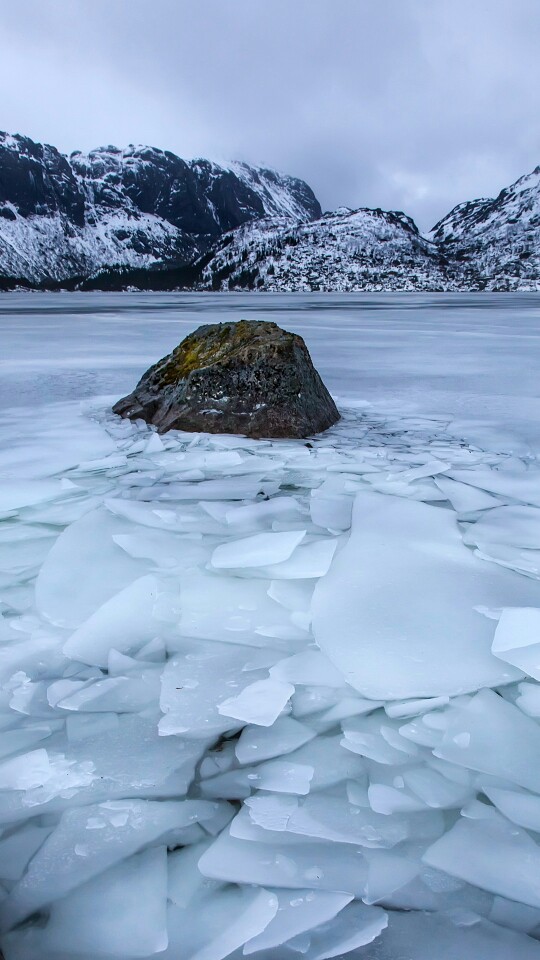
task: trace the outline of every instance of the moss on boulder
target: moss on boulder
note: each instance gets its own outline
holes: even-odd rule
[[[254,438],[303,438],[326,429],[339,419],[337,408],[314,367],[303,339],[270,322],[243,320],[202,326],[185,338],[173,352],[153,365],[143,376],[132,393],[113,406],[114,412],[132,419],[140,418],[156,426],[161,434],[171,429],[241,434]]]

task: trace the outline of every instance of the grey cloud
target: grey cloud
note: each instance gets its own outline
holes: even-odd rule
[[[539,98],[540,60],[537,55],[540,6],[533,0],[373,0],[46,0],[0,0],[3,57],[0,66],[3,100],[0,127],[52,142],[65,151],[107,143],[148,142],[187,155],[248,159],[302,176],[312,185],[325,208],[361,205],[405,209],[425,230],[458,201],[494,193],[540,162]]]

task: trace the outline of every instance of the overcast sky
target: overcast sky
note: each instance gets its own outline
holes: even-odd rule
[[[540,0],[0,0],[0,128],[51,143],[66,152],[108,144],[149,143],[188,157],[201,156],[258,162],[307,179],[326,210],[342,205],[404,209],[426,230],[460,200],[492,195],[540,163]]]

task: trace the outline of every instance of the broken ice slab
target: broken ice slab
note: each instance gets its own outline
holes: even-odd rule
[[[403,718],[417,716],[449,704],[449,696],[431,698],[399,701],[385,704],[384,710],[390,718]]]
[[[257,572],[251,571],[249,573],[275,579],[298,579],[303,580],[323,577],[328,571],[338,544],[337,539],[327,538],[300,544],[289,558],[281,562],[259,567]]]
[[[201,857],[199,868],[205,876],[230,882],[299,889],[308,887],[319,890],[341,891],[360,897],[364,894],[367,875],[367,865],[361,849],[353,845],[318,842],[295,845],[293,850],[288,844],[254,842],[233,838],[225,830]]]
[[[433,506],[367,492],[356,497],[350,539],[337,554],[328,575],[318,582],[313,597],[313,631],[318,645],[343,674],[346,681],[370,699],[391,700],[455,695],[520,679],[519,671],[496,660],[490,649],[495,625],[473,608],[480,606],[531,605],[538,599],[537,585],[510,571],[481,562],[463,544],[453,513]]]
[[[211,564],[216,569],[229,569],[260,566],[277,563],[287,560],[291,555],[293,551],[304,538],[306,530],[275,533],[268,532],[237,540],[228,541],[216,547],[212,555]]]
[[[165,845],[146,850],[127,859],[53,903],[48,922],[42,936],[42,944],[45,949],[54,949],[98,957],[114,955],[144,958],[164,950],[168,946],[167,923],[167,851]]]
[[[493,562],[501,566],[537,580],[540,579],[540,550],[523,549],[494,543],[479,545],[474,553],[482,560]]]
[[[218,706],[218,712],[225,717],[231,717],[244,723],[254,724],[266,727],[270,727],[282,713],[294,691],[294,685],[271,677],[255,681],[247,686],[237,695],[221,701]]]
[[[465,706],[449,711],[449,721],[441,742],[434,750],[435,756],[465,767],[509,781],[536,792],[540,792],[540,771],[536,759],[540,754],[540,728],[536,722],[522,713],[517,707],[508,702],[491,690],[479,691]]]
[[[262,674],[256,670],[245,673],[244,668],[249,660],[253,661],[259,652],[244,646],[199,641],[191,644],[184,653],[169,660],[164,669],[162,676],[161,708],[165,716],[159,721],[159,731],[162,736],[179,735],[195,739],[208,738],[242,726],[243,722],[230,716],[220,714],[218,707],[224,701],[238,695],[255,680],[262,679]]]
[[[159,632],[160,624],[153,618],[153,609],[158,597],[160,586],[159,582],[152,574],[137,578],[107,600],[92,613],[90,617],[81,624],[64,645],[63,650],[67,657],[89,664],[106,667],[111,649],[126,653],[137,651],[142,645],[150,640]]]
[[[28,754],[14,758],[9,769],[2,765],[0,769],[8,788],[0,793],[0,821],[10,822],[20,820],[31,809],[33,817],[45,812],[63,810],[70,806],[123,797],[165,797],[185,795],[192,780],[195,767],[206,745],[205,741],[176,741],[159,736],[155,716],[146,717],[142,714],[119,714],[117,725],[109,727],[97,737],[89,737],[80,741],[70,741],[58,732],[47,741],[47,750],[34,751],[29,761]]]
[[[278,904],[277,912],[264,931],[248,941],[244,947],[243,953],[248,956],[261,950],[278,947],[294,937],[334,918],[352,899],[352,895],[336,892],[305,890],[297,890],[292,893],[286,890],[277,890]]]
[[[51,832],[52,827],[45,827],[30,823],[21,827],[0,840],[0,876],[1,880],[18,881],[25,871],[28,863],[34,856]]]
[[[489,913],[488,919],[502,926],[519,932],[528,933],[532,933],[536,927],[540,924],[540,910],[524,904],[520,904],[501,897],[495,896],[492,908]]]
[[[248,777],[253,787],[264,790],[303,795],[309,793],[314,774],[314,769],[312,765],[295,761],[286,757],[282,759],[270,759],[257,766]]]
[[[139,526],[132,535],[118,534],[113,537],[115,543],[133,558],[149,560],[157,567],[166,570],[180,570],[192,567],[196,564],[207,562],[210,555],[210,551],[207,545],[202,542],[202,538],[194,538],[189,533],[184,535],[174,533],[169,530],[153,529]]]
[[[477,886],[515,901],[524,903],[534,907],[540,907],[540,848],[527,833],[497,814],[476,819],[460,818],[456,824],[427,850],[423,856],[424,862]]]
[[[270,676],[276,680],[287,681],[294,684],[311,685],[319,684],[334,687],[346,689],[345,681],[341,673],[321,651],[316,649],[308,649],[278,662],[270,668]]]
[[[157,499],[165,503],[169,502],[227,500],[233,501],[246,500],[255,500],[260,493],[266,496],[271,496],[279,490],[279,481],[268,480],[262,475],[249,475],[245,477],[231,477],[219,479],[208,479],[197,482],[177,482],[165,483],[151,487],[147,496],[140,499]]]
[[[496,628],[492,646],[492,653],[498,658],[514,666],[535,679],[540,681],[540,607],[505,607],[502,611]]]
[[[313,795],[295,798],[295,804],[289,807],[286,818],[278,829],[277,825],[281,808],[280,798],[261,794],[246,800],[252,821],[262,827],[268,826],[273,831],[280,829],[319,841],[326,840],[341,844],[350,844],[370,848],[391,848],[405,840],[428,841],[440,836],[444,829],[444,822],[441,815],[433,810],[420,815],[403,812],[391,817],[351,803],[342,788],[341,794],[336,791],[326,793],[321,791]]]
[[[448,472],[449,477],[493,494],[529,505],[540,506],[540,496],[537,470],[533,467],[527,469],[519,470],[483,469],[478,467],[473,470],[453,470]]]
[[[105,802],[65,811],[58,825],[34,856],[26,873],[13,888],[1,911],[3,927],[12,926],[28,915],[48,904],[64,897],[71,891],[147,845],[155,843],[170,831],[212,818],[218,806],[215,802],[204,800],[165,801],[160,802],[131,799]]]
[[[498,507],[502,500],[481,489],[445,476],[437,476],[434,481],[440,491],[445,495],[458,515],[465,515]]]
[[[540,717],[540,685],[536,683],[532,683],[525,681],[517,685],[519,693],[515,701],[516,705],[525,713],[529,716],[534,717]]]
[[[376,906],[369,906],[364,903],[354,902],[344,908],[333,922],[325,922],[311,932],[309,955],[312,960],[327,960],[334,957],[342,957],[351,951],[373,942],[387,926],[388,916],[384,910]]]
[[[274,520],[291,521],[298,521],[306,513],[301,508],[299,502],[295,498],[287,496],[277,496],[268,500],[260,501],[255,503],[236,506],[227,505],[224,515],[225,521],[233,531],[254,531],[268,529]]]
[[[181,610],[179,629],[182,636],[258,647],[275,646],[280,649],[288,649],[298,632],[291,622],[290,613],[268,595],[268,580],[246,580],[194,570],[180,573],[181,599]],[[276,636],[276,630],[281,633],[281,637]]]
[[[46,501],[57,499],[65,494],[62,488],[60,479],[45,480],[39,479],[24,480],[19,477],[15,479],[0,479],[0,516],[8,516],[27,506]]]
[[[331,787],[346,780],[362,777],[365,771],[365,763],[363,758],[348,751],[341,746],[341,734],[333,736],[319,736],[288,754],[285,759],[292,764],[310,767],[314,772],[309,780],[309,788],[310,792]]]
[[[184,875],[188,870],[192,874],[187,882],[189,901],[177,903],[176,886],[172,890],[173,901],[168,910],[169,949],[161,955],[165,960],[177,960],[182,956],[194,960],[223,960],[227,957],[241,958],[243,944],[263,931],[276,914],[278,907],[277,892],[252,886],[242,888],[211,881],[199,874],[200,882],[193,882],[193,868],[198,872],[197,864],[185,863],[186,857],[180,865]]]
[[[333,492],[338,487],[333,478],[324,482],[320,487],[312,491],[310,506],[310,512],[312,521],[321,527],[325,527],[332,532],[341,532],[349,529],[351,523],[353,499],[349,493],[343,492]]]
[[[486,512],[473,524],[468,527],[464,535],[464,541],[469,544],[477,544],[483,547],[490,543],[502,544],[510,546],[531,549],[540,549],[540,508],[522,505],[508,505],[496,507]]]
[[[458,919],[435,912],[413,911],[409,912],[390,910],[388,916],[388,928],[383,930],[374,947],[360,948],[355,955],[355,960],[394,960],[398,957],[412,957],[416,960],[493,960],[540,960],[540,947],[538,942],[529,937],[490,922],[475,914],[466,922],[460,923]]]
[[[519,826],[540,834],[540,796],[518,789],[510,789],[496,785],[497,781],[492,782],[486,781],[481,781],[483,791],[490,800],[506,818]]]
[[[288,754],[311,740],[315,737],[315,731],[289,716],[279,717],[270,727],[248,726],[244,728],[236,744],[235,751],[237,759],[241,764],[258,763],[268,759]]]
[[[138,676],[132,673],[128,676],[111,676],[85,684],[71,694],[61,698],[56,705],[59,710],[66,711],[133,713],[138,713],[156,703],[159,697],[160,687],[160,674],[159,669],[140,670]]]
[[[54,544],[41,569],[36,584],[36,603],[39,611],[50,621],[64,627],[78,627],[93,614],[95,610],[129,584],[147,572],[147,565],[142,561],[131,558],[112,540],[113,535],[132,532],[131,524],[102,508],[89,512],[65,529]]]

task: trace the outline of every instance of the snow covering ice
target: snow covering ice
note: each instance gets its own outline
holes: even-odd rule
[[[448,298],[383,299],[157,298],[8,295],[0,305],[6,351],[0,463],[0,920],[4,960],[236,960],[252,956],[257,960],[498,960],[540,958],[540,436],[536,388],[523,366],[538,356],[540,308],[535,298]],[[149,362],[172,346],[195,320],[238,309],[273,317],[305,335],[322,375],[336,395],[344,418],[332,429],[307,441],[263,441],[173,431],[160,437],[148,425],[113,417],[110,402]]]

